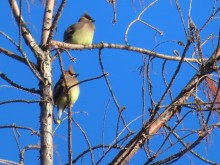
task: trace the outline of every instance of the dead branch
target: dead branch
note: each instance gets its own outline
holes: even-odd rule
[[[173,104],[181,104],[186,102],[191,95],[195,90],[197,85],[200,84],[205,77],[203,76],[213,72],[216,71],[215,66],[214,68],[217,59],[219,58],[220,54],[220,40],[219,38],[218,46],[209,59],[201,69],[200,69],[183,89],[176,98],[164,111],[160,116],[151,122],[146,122],[139,133],[133,138],[131,139],[124,149],[121,150],[112,161],[110,164],[114,165],[119,164],[126,164],[138,151],[155,133],[157,133],[162,126],[173,117],[173,115],[181,109],[181,106],[176,106]],[[201,141],[200,137],[198,140]]]
[[[45,7],[44,14],[44,18],[42,24],[43,25],[42,30],[41,45],[44,46],[46,45],[49,35],[51,31],[52,21],[54,6],[55,1],[53,0],[47,0],[46,9]]]
[[[24,87],[14,82],[4,74],[5,73],[0,72],[0,77],[10,84],[12,85],[12,86],[25,91],[38,94],[40,93],[40,91],[33,88],[32,89]]]
[[[24,165],[24,155],[26,151],[31,150],[39,150],[40,149],[40,145],[29,145],[27,146],[21,151],[20,156],[20,164],[23,165]]]
[[[78,50],[89,49],[87,50],[97,49],[101,49],[105,48],[116,49],[126,50],[128,51],[137,52],[141,54],[147,55],[155,57],[162,59],[177,61],[180,61],[181,59],[181,57],[177,57],[177,56],[163,54],[152,51],[145,49],[137,47],[125,45],[110,43],[104,43],[102,42],[98,44],[86,45],[88,46],[74,44],[70,44],[58,41],[53,41],[55,40],[51,41],[52,46],[56,47],[60,47],[65,49]],[[192,58],[184,58],[183,61],[193,62],[200,63],[200,60]],[[204,58],[203,61],[207,61],[209,59]]]

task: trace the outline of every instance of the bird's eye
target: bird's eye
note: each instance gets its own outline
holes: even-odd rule
[[[70,76],[75,77],[76,77],[80,74],[73,74]]]

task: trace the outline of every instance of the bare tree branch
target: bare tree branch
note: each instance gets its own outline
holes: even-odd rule
[[[9,128],[11,128],[22,129],[31,131],[31,135],[36,134],[37,136],[41,136],[40,135],[39,131],[35,131],[35,130],[29,127],[14,125],[16,124],[11,124],[13,125],[4,125],[0,126],[0,129]]]
[[[36,42],[35,39],[34,39],[26,25],[26,24],[22,16],[21,15],[21,19],[20,21],[20,13],[18,5],[16,1],[17,0],[8,0],[9,2],[13,13],[16,21],[19,26],[20,22],[21,21],[21,31],[23,37],[26,43],[34,53],[37,59],[39,56],[43,56],[44,53],[43,52]]]
[[[51,72],[52,68],[51,59],[49,50],[45,50],[43,51],[38,45],[28,29],[24,20],[20,14],[19,8],[16,0],[8,0],[11,7],[12,12],[18,25],[21,24],[21,32],[24,39],[26,43],[32,51],[33,52],[38,63],[38,70],[33,69],[29,63],[29,66],[36,77],[37,76],[40,81],[39,83],[40,95],[42,100],[48,100],[45,102],[41,102],[40,105],[41,110],[40,117],[40,131],[41,135],[40,160],[40,164],[43,165],[47,164],[48,165],[52,165],[53,163],[53,149],[52,126],[52,122],[53,124],[52,115],[53,117],[52,112],[53,107],[52,102],[52,76]],[[48,1],[47,2],[46,11],[44,11],[50,13],[47,15],[46,13],[47,18],[51,17],[50,22],[52,19],[52,15],[51,11],[54,6],[54,0],[50,0]],[[47,32],[43,32],[43,36],[41,36],[47,38],[41,40],[45,42],[47,41],[48,31]],[[47,25],[42,25],[47,28],[42,30],[48,30]],[[28,61],[28,58],[25,56],[24,58]],[[22,55],[24,56],[25,54],[23,51]]]
[[[50,43],[53,37],[54,31],[57,25],[58,21],[65,6],[66,2],[66,0],[62,0],[62,1],[56,14],[54,18],[53,23],[50,29],[50,33],[47,40],[47,45],[50,45]]]
[[[14,100],[9,100],[1,102],[0,101],[0,105],[11,103],[16,103],[20,102],[27,103],[36,103],[45,102],[49,102],[45,100],[46,101],[42,100],[24,100],[20,99],[16,99]]]
[[[172,133],[180,142],[185,148],[188,148],[188,145],[180,138],[178,134],[174,131],[166,124],[165,126],[168,130],[172,132]],[[213,165],[217,165],[217,163],[215,163],[203,157],[197,153],[193,150],[192,149],[190,150],[189,151],[198,158],[205,162]]]
[[[42,25],[42,31],[41,44],[42,46],[46,46],[49,35],[51,32],[52,20],[54,8],[54,5],[55,1],[53,0],[47,0],[46,3],[47,1],[46,7],[44,11],[44,18],[42,23],[43,27]]]
[[[0,159],[0,163],[8,165],[21,165],[19,163],[7,160],[3,159]]]
[[[108,76],[103,77],[105,78],[107,86],[108,86],[110,93],[116,106],[118,110],[119,114],[118,120],[121,118],[123,122],[124,125],[129,132],[132,132],[127,125],[125,120],[122,114],[122,113],[124,109],[124,107],[120,107],[120,106],[115,96],[109,81],[107,77]],[[99,60],[101,69],[103,73],[104,74],[105,74],[104,67],[102,61],[102,49],[99,49]],[[118,135],[119,123],[118,121],[118,125],[116,131],[116,138]]]
[[[20,55],[14,54],[14,53],[10,51],[5,49],[6,48],[0,47],[0,52],[2,52],[7,56],[16,60],[23,63],[23,64],[28,65],[26,59],[19,56]],[[34,63],[30,61],[30,64],[36,68],[37,68],[37,65]]]
[[[36,42],[30,33],[30,32],[26,26],[25,22],[20,14],[20,12],[16,0],[9,0],[10,5],[16,21],[17,21],[18,27],[20,24],[22,25],[20,30],[21,30],[22,35],[26,43],[34,53],[36,57],[43,56],[44,53],[43,52],[37,44]],[[20,48],[19,51],[21,52],[25,59],[27,63],[31,70],[37,78],[43,82],[43,80],[42,78],[35,68],[31,65],[27,56],[25,52],[19,47]]]
[[[78,50],[89,49],[87,50],[96,49],[101,49],[105,48],[118,49],[130,51],[134,52],[138,52],[138,53],[147,55],[163,59],[171,60],[176,61],[180,61],[181,59],[181,57],[177,57],[177,56],[163,54],[152,51],[145,49],[137,47],[135,47],[127,45],[123,45],[111,43],[104,43],[102,42],[98,44],[89,45],[83,46],[85,45],[70,44],[62,42],[56,41],[51,41],[51,44],[56,47],[60,47],[73,50]],[[200,63],[200,60],[191,58],[184,58],[183,61],[193,62]],[[208,61],[207,60],[206,58],[202,60],[204,60],[204,61]]]
[[[141,21],[141,17],[146,11],[146,10],[153,6],[158,0],[155,0],[148,5],[148,6],[143,9],[136,19],[131,22],[128,26],[125,33],[124,38],[126,46],[127,45],[129,45],[128,42],[127,36],[130,29],[133,24],[139,21],[140,22],[153,29],[159,33],[161,35],[163,35],[163,32],[162,32],[156,28],[151,25],[147,23],[142,20]]]
[[[40,149],[40,145],[29,145],[27,146],[21,151],[20,156],[20,164],[23,165],[24,165],[24,155],[26,151],[31,150],[39,150]]]
[[[203,76],[212,73],[210,72],[216,71],[215,64],[216,60],[219,58],[220,54],[220,40],[219,38],[218,46],[204,66],[200,69],[183,89],[176,98],[164,111],[160,116],[151,122],[146,122],[139,133],[132,139],[129,142],[125,147],[125,149],[122,149],[112,161],[110,164],[125,164],[130,160],[133,155],[137,153],[140,148],[160,129],[163,125],[173,117],[173,115],[181,109],[181,106],[174,106],[174,104],[180,104],[185,103],[194,91],[195,90],[197,85],[201,83],[204,78],[206,78]],[[199,137],[198,141],[202,140],[204,138],[200,139]]]
[[[32,89],[26,88],[14,82],[4,74],[5,73],[0,72],[0,77],[13,86],[22,90],[33,93],[39,94],[40,92],[40,91],[33,88]]]

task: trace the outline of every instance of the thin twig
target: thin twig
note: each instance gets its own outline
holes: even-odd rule
[[[191,43],[189,40],[185,47],[184,51],[183,51],[181,59],[177,67],[177,69],[176,69],[174,74],[173,75],[169,84],[161,98],[159,102],[158,103],[155,108],[155,112],[153,116],[152,115],[151,120],[153,119],[156,113],[159,109],[158,110],[158,106],[160,106],[165,97],[167,93],[170,89],[175,79],[178,74],[183,63],[183,59],[184,59],[186,55],[188,50]]]
[[[109,3],[113,5],[113,14],[114,12],[113,16],[114,15],[112,22],[112,23],[116,23],[116,0],[108,0],[108,4]]]
[[[146,99],[145,88],[147,69],[146,61],[146,57],[143,56],[143,60],[142,73],[143,77],[142,75],[142,89],[141,87],[142,95],[142,125],[144,125],[145,119],[144,120],[146,105]]]
[[[104,146],[104,139],[105,141],[104,135],[105,131],[104,133],[105,129],[105,123],[107,115],[108,107],[109,107],[110,99],[109,99],[106,106],[103,118],[103,120],[102,124],[103,122],[102,127],[102,145]],[[103,155],[104,153],[104,147],[103,148]]]
[[[193,150],[191,150],[193,149],[189,150],[193,155],[205,162],[213,165],[218,165],[216,163],[209,160],[203,157],[197,153]],[[166,124],[165,127],[170,131],[172,131],[172,133],[185,148],[189,147],[188,146],[182,139],[183,138],[180,138],[178,134],[174,131]]]
[[[68,161],[70,165],[72,161],[72,118],[71,120],[72,116],[72,112],[71,108],[72,106],[70,104],[71,102],[69,94],[68,94],[70,89],[72,88],[68,88],[67,83],[67,81],[63,65],[62,59],[58,51],[58,55],[61,71],[61,72],[63,76],[65,87],[65,92],[67,99],[68,115]]]
[[[192,111],[188,111],[175,125],[172,129],[172,131],[170,131],[163,141],[156,153],[156,155],[158,155],[162,148],[165,144],[167,140],[170,136],[171,135],[173,130],[175,130],[180,123],[191,113],[192,113]]]
[[[110,93],[117,108],[119,113],[119,118],[120,116],[122,120],[124,125],[130,133],[132,131],[128,128],[124,118],[122,114],[123,109],[124,111],[123,106],[121,109],[120,105],[119,105],[117,100],[112,89],[109,81],[106,75],[105,77],[106,83],[109,89]],[[99,49],[99,60],[101,69],[104,75],[104,72],[105,74],[104,67],[102,61],[102,49]],[[116,138],[118,134],[118,128],[116,132]]]
[[[13,100],[9,100],[1,102],[0,101],[0,105],[11,103],[16,103],[20,102],[27,103],[36,103],[45,102],[49,102],[46,100],[29,100],[19,99],[15,99]]]
[[[24,155],[26,151],[31,150],[40,150],[40,145],[29,145],[27,146],[21,151],[20,156],[20,164],[23,165],[24,163]]]
[[[75,158],[72,162],[72,164],[75,164],[78,160],[79,159],[85,155],[87,153],[91,151],[89,150],[93,150],[101,148],[107,148],[111,147],[108,145],[104,145],[103,147],[103,144],[102,144],[89,148],[88,149],[84,151]],[[115,146],[110,146],[113,148],[117,149],[121,149],[121,147],[118,147],[115,143]]]
[[[21,149],[20,146],[17,135],[16,136],[15,128],[12,128],[13,134],[14,135],[17,147],[18,147],[19,153],[21,153]]]
[[[35,57],[37,58],[43,56],[44,54],[43,50],[39,47],[37,43],[31,34],[29,29],[28,29],[24,20],[22,16],[21,15],[21,19],[20,19],[19,20],[20,13],[18,5],[16,0],[9,0],[10,5],[12,10],[12,12],[18,25],[19,25],[20,20],[21,20],[21,25],[22,25],[21,28],[22,35],[26,43],[34,53]]]
[[[204,24],[199,30],[201,32],[209,23],[220,10],[220,6],[216,11],[212,13],[208,19]]]
[[[99,165],[97,164],[101,164],[100,163],[105,156],[110,152],[113,146],[114,146],[124,139],[126,139],[127,141],[128,137],[129,137],[133,135],[134,133],[133,132],[128,134],[123,138],[119,140],[118,140],[121,135],[126,129],[127,128],[123,128],[123,130],[117,135],[119,136],[115,138],[111,144],[110,146],[109,144],[109,147],[103,155],[97,162],[96,164]],[[128,127],[130,125],[137,120],[143,116],[141,115],[135,118],[131,121],[128,123]],[[121,149],[126,149],[124,148],[123,148]]]
[[[49,35],[47,39],[46,45],[49,46],[54,34],[54,30],[56,29],[59,19],[65,6],[66,2],[66,0],[62,0],[62,1],[54,18],[52,25],[50,29],[50,31]]]
[[[0,47],[0,52],[2,52],[7,56],[16,60],[26,65],[28,65],[25,58],[21,57],[18,55],[10,51],[5,49],[6,48]],[[37,68],[37,66],[34,62],[30,61],[30,64],[36,68]]]
[[[183,16],[179,2],[179,0],[176,0],[176,3],[177,9],[179,13],[182,23],[186,37],[188,36],[187,33],[187,32],[184,20]]]
[[[167,88],[168,86],[168,84],[165,77],[165,72],[164,74],[165,70],[165,67],[167,60],[164,60],[162,67],[162,77],[164,82]],[[172,92],[170,88],[169,91],[171,101],[173,101]]]
[[[19,88],[20,89],[28,92],[33,93],[39,94],[40,92],[40,90],[37,90],[33,88],[32,89],[26,88],[14,82],[4,74],[5,73],[0,72],[0,77],[11,85],[15,87],[15,88]]]
[[[22,165],[20,163],[14,162],[9,160],[1,159],[0,158],[0,163],[7,165]]]
[[[152,87],[153,89],[153,84],[151,83],[150,74],[150,68],[151,64],[150,66],[152,59],[153,61],[153,57],[149,56],[148,58],[147,69],[146,73],[148,85],[148,91],[150,99],[151,105],[151,110],[153,110],[155,106],[156,105],[154,100],[153,97],[153,92]]]
[[[141,18],[141,17],[146,11],[148,9],[155,4],[158,0],[155,0],[152,2],[147,6],[143,9],[136,19],[131,22],[128,26],[125,32],[124,36],[125,44],[128,45],[129,45],[128,42],[127,36],[130,28],[131,28],[132,25],[138,21],[142,22],[143,23],[151,28],[155,30],[159,33],[161,34],[159,35],[163,35],[163,32],[162,32],[156,28],[151,25],[147,24],[147,23],[142,21]]]
[[[72,117],[72,120],[80,130],[83,135],[85,139],[89,149],[90,155],[92,161],[92,165],[94,164],[94,156],[91,145],[89,141],[89,139],[86,134],[86,133],[79,124],[80,123],[77,123]],[[73,164],[73,161],[72,162]]]
[[[69,87],[69,89],[80,84],[91,81],[99,79],[103,77],[108,76],[108,73],[105,72],[104,74],[96,77],[91,78],[84,80],[80,81],[77,83]]]
[[[22,55],[25,60],[25,62],[32,72],[36,77],[37,78],[43,82],[41,75],[39,74],[35,66],[37,65],[31,65],[34,63],[30,61],[27,55],[23,49],[10,37],[6,34],[4,32],[0,31],[1,36],[2,35],[7,39],[18,48],[19,51]]]
[[[19,17],[19,50],[22,49],[22,37],[21,32],[22,20],[21,22],[22,14],[22,0],[20,0],[20,4],[19,8],[20,12]]]
[[[41,136],[40,135],[39,131],[36,131],[30,127],[23,126],[19,126],[14,124],[10,125],[4,125],[0,126],[0,129],[11,128],[22,129],[31,131],[31,135],[36,134],[37,136]]]
[[[183,150],[182,150],[179,152],[165,159],[151,164],[152,165],[170,164],[174,163],[175,162],[181,158],[184,154],[198,145],[209,133],[210,132],[214,129],[212,128],[210,128],[210,130],[206,132],[205,131],[203,135],[198,137],[197,140],[195,140],[192,144],[188,146]]]

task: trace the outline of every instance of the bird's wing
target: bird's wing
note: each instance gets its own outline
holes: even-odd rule
[[[53,98],[55,105],[59,99],[59,98],[63,92],[64,91],[63,80],[63,79],[62,76],[56,84],[53,91]]]
[[[70,40],[72,38],[72,34],[79,29],[81,29],[85,24],[85,22],[79,22],[77,23],[72,25],[67,28],[64,33],[64,39],[63,40],[64,42]]]

